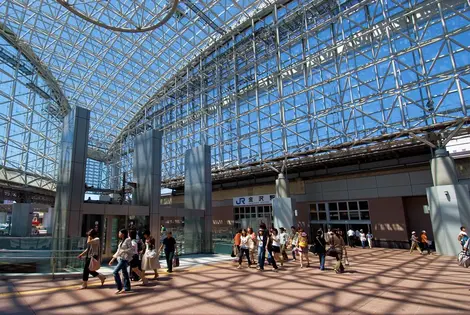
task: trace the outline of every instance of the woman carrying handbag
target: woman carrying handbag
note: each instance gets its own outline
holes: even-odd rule
[[[146,239],[145,244],[145,248],[142,254],[142,266],[141,264],[142,272],[142,280],[144,285],[148,283],[146,276],[146,271],[153,270],[155,271],[154,279],[157,279],[159,275],[158,270],[160,267],[159,259],[160,253],[156,251],[155,240],[151,235],[149,231],[145,231],[144,236]]]
[[[97,270],[100,269],[101,256],[100,245],[100,239],[98,238],[98,234],[95,229],[91,229],[87,234],[88,237],[87,242],[87,247],[85,251],[81,253],[78,257],[80,259],[85,255],[85,261],[83,275],[82,279],[83,281],[80,289],[86,289],[90,273],[94,277],[99,277],[102,286],[106,278],[104,275],[98,273]]]

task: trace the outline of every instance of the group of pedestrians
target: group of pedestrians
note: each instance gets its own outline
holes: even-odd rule
[[[176,241],[173,237],[171,232],[167,232],[167,236],[163,240],[159,248],[156,247],[155,239],[148,230],[143,233],[144,241],[138,239],[136,230],[131,230],[121,229],[118,235],[119,239],[119,243],[116,251],[109,263],[110,267],[117,261],[113,274],[117,289],[116,294],[120,294],[131,290],[130,272],[136,276],[135,280],[140,279],[144,285],[148,284],[148,280],[146,276],[147,271],[154,271],[154,279],[159,278],[158,270],[160,266],[159,260],[160,252],[164,249],[167,266],[167,272],[172,273],[173,261],[176,251]],[[101,260],[100,240],[95,229],[88,231],[87,248],[77,257],[85,260],[81,289],[86,289],[88,280],[90,274],[100,279],[102,285],[104,284],[106,277],[96,271],[99,267]]]
[[[297,228],[292,226],[289,234],[283,226],[279,230],[273,227],[268,230],[264,223],[261,223],[257,234],[252,228],[244,229],[238,231],[234,238],[234,251],[232,256],[237,257],[238,269],[242,268],[243,259],[245,256],[249,267],[256,264],[256,268],[264,272],[266,264],[272,266],[272,271],[278,271],[288,259],[287,250],[291,248],[292,254],[292,259],[295,261],[299,260],[301,269],[310,265],[309,251],[312,252],[319,257],[319,270],[325,270],[325,260],[326,256],[336,257],[337,262],[334,268],[336,272],[344,272],[344,267],[342,263],[345,244],[339,230],[333,230],[324,235],[323,231],[319,230],[313,242],[313,246],[309,249],[309,243],[308,236],[302,227]],[[257,261],[255,262],[255,253],[256,251]]]
[[[367,247],[372,248],[373,244],[373,235],[369,230],[366,234],[362,229],[354,231],[353,229],[349,229],[347,233],[349,246],[352,247],[350,248],[356,247],[356,243],[361,245],[363,249]]]
[[[422,256],[423,254],[424,256],[424,251],[427,251],[427,254],[430,255],[431,251],[426,231],[424,230],[420,233],[419,237],[415,231],[412,231],[411,237],[410,239],[411,243],[410,250],[410,255],[416,248]]]

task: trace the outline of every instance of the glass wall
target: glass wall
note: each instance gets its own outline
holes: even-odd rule
[[[217,169],[242,166],[253,162],[294,153],[347,144],[354,145],[357,141],[401,132],[405,129],[423,128],[467,116],[470,108],[470,51],[469,4],[465,1],[454,2],[413,0],[343,1],[340,7],[333,0],[324,2],[296,0],[258,20],[226,42],[219,43],[212,51],[174,78],[155,96],[137,127],[135,132],[150,127],[163,129],[163,180],[184,175],[184,153],[186,149],[202,144],[212,145],[212,165]],[[122,145],[121,152],[132,152],[133,142],[131,134]],[[131,171],[132,155],[126,154],[121,162],[123,169]]]
[[[57,105],[53,99],[53,94],[44,80],[39,74],[37,70],[16,48],[12,47],[10,43],[0,36],[0,167],[0,179],[51,190],[55,189],[55,183],[57,175],[57,160],[62,122],[61,117],[56,115],[54,111]]]

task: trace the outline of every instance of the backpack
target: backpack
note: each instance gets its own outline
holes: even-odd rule
[[[463,246],[464,246],[468,240],[470,238],[466,235],[462,235],[464,236],[462,237],[460,242],[462,247]]]

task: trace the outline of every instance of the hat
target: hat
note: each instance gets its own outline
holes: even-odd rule
[[[416,232],[414,231],[412,231],[412,234],[416,234]]]
[[[422,233],[426,233],[425,229],[424,231],[423,229]]]
[[[301,235],[302,236],[304,237],[308,235],[304,232],[302,232]]]
[[[360,229],[360,232],[363,232],[363,229]]]

